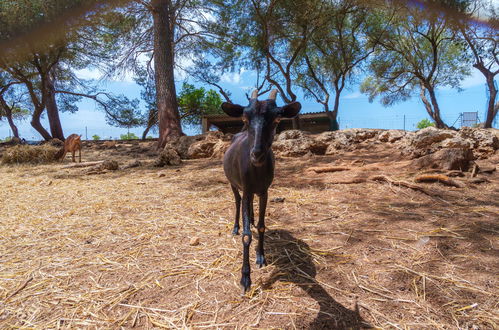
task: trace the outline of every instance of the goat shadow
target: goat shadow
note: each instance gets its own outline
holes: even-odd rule
[[[362,329],[371,328],[367,322],[363,321],[356,306],[356,310],[351,310],[343,306],[332,298],[329,293],[319,284],[315,278],[317,272],[311,255],[309,254],[310,248],[305,242],[294,237],[287,230],[269,230],[266,234],[266,245],[265,250],[267,260],[276,267],[266,282],[262,283],[263,289],[268,289],[277,281],[283,281],[295,283],[297,285],[319,304],[320,309],[314,321],[308,325],[304,324],[298,326],[310,329]]]

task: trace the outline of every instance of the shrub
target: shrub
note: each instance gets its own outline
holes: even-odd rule
[[[135,135],[136,134],[130,132],[130,133],[125,134],[121,134],[120,137],[121,140],[128,140],[139,139],[139,137]]]
[[[424,119],[417,123],[416,127],[419,129],[421,129],[429,127],[434,127],[435,125],[435,123],[430,121],[431,120],[424,118],[426,119]]]
[[[60,149],[47,143],[43,145],[39,146],[23,145],[17,145],[6,150],[4,152],[2,156],[2,163],[7,164],[15,164],[28,163],[33,164],[48,163],[56,161],[56,155]]]
[[[101,139],[100,136],[95,134],[95,135],[92,136],[92,139],[96,141]]]

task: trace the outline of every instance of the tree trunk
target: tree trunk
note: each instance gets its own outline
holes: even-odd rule
[[[145,140],[147,137],[147,135],[151,128],[156,124],[157,124],[157,115],[155,110],[151,109],[150,108],[148,115],[148,122],[147,120],[146,128],[143,132],[142,136],[142,140]]]
[[[496,100],[498,92],[496,87],[494,83],[494,77],[491,73],[486,76],[487,85],[489,90],[489,97],[487,107],[486,119],[484,123],[484,128],[491,128],[495,117],[497,116],[498,110],[496,106]]]
[[[176,95],[174,76],[174,50],[173,39],[174,33],[173,29],[174,25],[172,21],[172,5],[170,0],[152,0],[151,3],[153,19],[154,45],[154,60],[156,95],[156,102],[158,110],[159,133],[158,148],[163,148],[169,140],[178,138],[183,134],[181,126]]]
[[[42,125],[40,121],[40,118],[42,113],[44,109],[42,108],[35,108],[35,110],[32,116],[31,122],[31,126],[44,138],[44,140],[48,141],[52,139],[51,135],[48,132]]]
[[[65,140],[60,119],[59,112],[55,96],[55,92],[54,79],[51,73],[48,73],[45,78],[44,84],[45,96],[44,94],[47,112],[52,138],[56,138],[62,141]]]
[[[13,120],[12,114],[12,110],[11,108],[6,102],[2,96],[0,96],[0,106],[3,107],[5,115],[5,117],[6,117],[13,134],[14,137],[19,138],[19,136],[18,129]]]
[[[337,118],[339,107],[339,103],[340,93],[336,90],[333,111],[328,111],[327,114],[330,120],[330,130],[333,131],[339,130],[339,124],[337,120]]]
[[[439,107],[436,98],[435,92],[432,86],[428,85],[427,86],[421,85],[421,93],[420,95],[423,102],[427,111],[430,116],[434,121],[437,128],[443,129],[445,128],[449,128],[443,121],[441,118],[440,113]],[[427,100],[425,92],[426,90],[428,91],[430,98],[431,103]]]

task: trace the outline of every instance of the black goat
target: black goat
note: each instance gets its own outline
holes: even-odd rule
[[[272,182],[274,174],[274,157],[271,147],[274,138],[276,127],[282,117],[291,118],[297,115],[302,107],[297,101],[278,108],[275,101],[277,90],[271,91],[268,99],[264,101],[257,101],[258,92],[256,89],[251,96],[249,105],[245,107],[229,103],[222,103],[222,110],[231,117],[242,117],[245,127],[242,132],[235,135],[229,148],[225,154],[223,164],[225,173],[230,183],[235,197],[236,213],[233,234],[237,235],[239,231],[239,221],[241,202],[241,197],[239,191],[242,191],[242,208],[243,230],[242,234],[243,250],[243,260],[241,284],[245,293],[251,287],[249,256],[249,249],[252,239],[250,223],[254,225],[253,206],[254,193],[259,196],[259,220],[257,226],[259,238],[256,256],[256,263],[261,267],[266,264],[264,253],[264,240],[265,226],[264,222],[268,193],[268,189]]]

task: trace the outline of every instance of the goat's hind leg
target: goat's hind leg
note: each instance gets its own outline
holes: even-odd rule
[[[241,198],[240,194],[238,190],[235,186],[231,185],[232,190],[235,198],[236,210],[234,224],[232,235],[238,235],[239,233],[239,222],[241,206]]]
[[[259,220],[257,225],[258,235],[258,244],[256,254],[256,263],[260,268],[265,265],[266,266],[267,264],[264,253],[264,245],[265,225],[265,221],[264,223],[267,201],[268,195],[267,191],[259,196]]]

